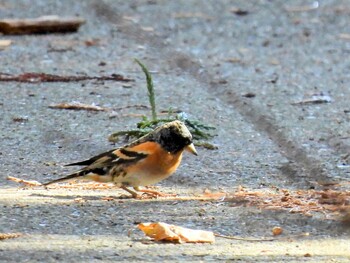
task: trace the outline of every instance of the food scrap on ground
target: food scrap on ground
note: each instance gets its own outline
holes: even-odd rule
[[[174,225],[170,225],[162,222],[156,223],[142,223],[138,224],[138,228],[144,232],[147,236],[157,241],[164,241],[176,243],[215,243],[215,238],[214,233],[210,231],[196,230],[191,229],[178,226]]]

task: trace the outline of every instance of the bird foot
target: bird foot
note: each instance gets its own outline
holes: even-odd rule
[[[132,195],[132,198],[139,199],[149,199],[161,197],[171,197],[178,196],[175,194],[168,194],[160,192],[154,190],[146,189],[139,189],[139,187],[134,187],[134,190],[136,191],[131,190],[125,186],[123,186],[119,187],[125,190]],[[143,194],[138,194],[138,192],[140,192]]]
[[[174,194],[169,194],[160,192],[153,190],[145,189],[141,189],[143,190],[138,190],[138,192],[142,192],[142,193],[139,199],[141,199],[156,198],[161,197],[174,197],[178,195]]]

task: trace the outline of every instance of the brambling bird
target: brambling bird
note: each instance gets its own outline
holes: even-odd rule
[[[192,142],[192,136],[188,129],[183,122],[176,120],[160,126],[148,134],[131,143],[124,146],[101,154],[84,161],[68,164],[67,166],[81,165],[86,167],[64,177],[42,184],[45,186],[55,183],[75,178],[87,179],[99,182],[113,182],[119,187],[127,191],[135,198],[140,197],[136,191],[142,192],[157,196],[162,194],[156,191],[139,189],[140,186],[148,186],[159,182],[165,179],[175,172],[181,161],[184,150],[188,151],[197,156],[196,150]],[[134,191],[127,187],[133,187]]]

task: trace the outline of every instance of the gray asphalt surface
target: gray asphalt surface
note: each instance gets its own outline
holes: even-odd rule
[[[0,82],[1,136],[0,163],[0,232],[22,232],[25,237],[0,241],[0,261],[6,262],[153,261],[217,261],[278,262],[282,261],[349,262],[349,230],[320,212],[310,217],[285,211],[273,211],[221,202],[158,200],[141,201],[117,198],[124,192],[117,190],[90,191],[77,189],[69,190],[17,189],[18,185],[5,179],[9,176],[45,182],[73,170],[61,165],[87,158],[115,147],[106,140],[112,132],[132,127],[140,118],[131,114],[150,114],[147,109],[134,107],[119,109],[116,113],[58,110],[47,108],[52,104],[75,101],[113,108],[148,104],[143,73],[133,59],[137,58],[145,63],[153,74],[159,111],[174,108],[184,111],[190,116],[217,127],[217,135],[212,142],[220,148],[213,151],[200,148],[198,157],[185,155],[181,166],[173,176],[158,185],[162,191],[187,196],[201,193],[205,190],[234,192],[240,184],[250,189],[283,188],[293,190],[298,189],[321,188],[320,183],[338,182],[344,191],[348,190],[350,167],[349,152],[349,61],[350,39],[349,35],[350,9],[348,1],[320,0],[317,9],[313,1],[207,1],[108,1],[4,1],[0,2],[0,18],[23,18],[52,14],[84,17],[87,21],[76,34],[1,36],[14,42],[0,53],[0,72],[11,74],[34,72],[62,75],[81,75],[96,76],[120,74],[136,81],[132,82],[98,81],[39,83]],[[198,229],[210,230],[228,235],[251,236],[271,236],[272,227],[282,225],[286,236],[309,232],[308,238],[255,243],[217,238],[214,245],[175,245],[148,242],[135,227],[136,222],[160,221]],[[101,200],[102,196],[112,196],[116,199],[108,202]],[[75,202],[81,196],[86,202]]]

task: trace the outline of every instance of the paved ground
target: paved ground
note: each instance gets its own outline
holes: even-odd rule
[[[8,175],[30,180],[46,181],[71,171],[62,164],[83,159],[112,148],[106,137],[114,131],[129,128],[140,119],[129,114],[148,114],[148,110],[133,107],[121,109],[116,113],[55,110],[47,107],[51,104],[76,101],[108,107],[122,107],[147,104],[144,76],[132,59],[137,58],[144,62],[153,73],[159,110],[179,109],[196,118],[217,127],[217,135],[213,141],[220,149],[212,151],[200,148],[198,157],[186,155],[177,174],[158,185],[166,192],[175,192],[182,196],[199,195],[205,190],[235,192],[239,185],[256,190],[285,188],[291,190],[299,189],[322,188],[320,183],[336,182],[343,191],[348,189],[350,168],[349,103],[349,18],[350,8],[347,1],[326,0],[315,9],[317,1],[208,1],[204,4],[194,1],[36,1],[0,1],[0,17],[33,17],[50,14],[83,16],[88,22],[75,34],[0,37],[13,40],[12,46],[0,51],[0,72],[14,74],[41,72],[59,75],[76,75],[101,76],[115,73],[136,80],[128,83],[105,81],[38,83],[0,82],[1,135],[0,166],[0,205],[1,209],[0,232],[21,232],[26,236],[0,242],[0,261],[56,261],[74,262],[79,261],[233,261],[278,262],[283,261],[346,262],[350,259],[349,231],[324,213],[315,213],[311,216],[280,210],[274,211],[217,201],[179,200],[159,200],[139,201],[117,199],[122,191],[108,190],[98,191],[74,189],[49,190],[37,189],[18,190],[16,184],[5,180]],[[251,237],[271,236],[271,228],[280,224],[286,231],[278,242],[252,242],[220,239],[213,245],[180,245],[148,243],[135,227],[136,222],[161,221],[198,229],[210,230],[224,234]],[[311,235],[306,238],[286,238],[307,232]],[[102,201],[102,196],[114,196],[114,201]],[[85,202],[77,202],[76,197],[81,197]]]

